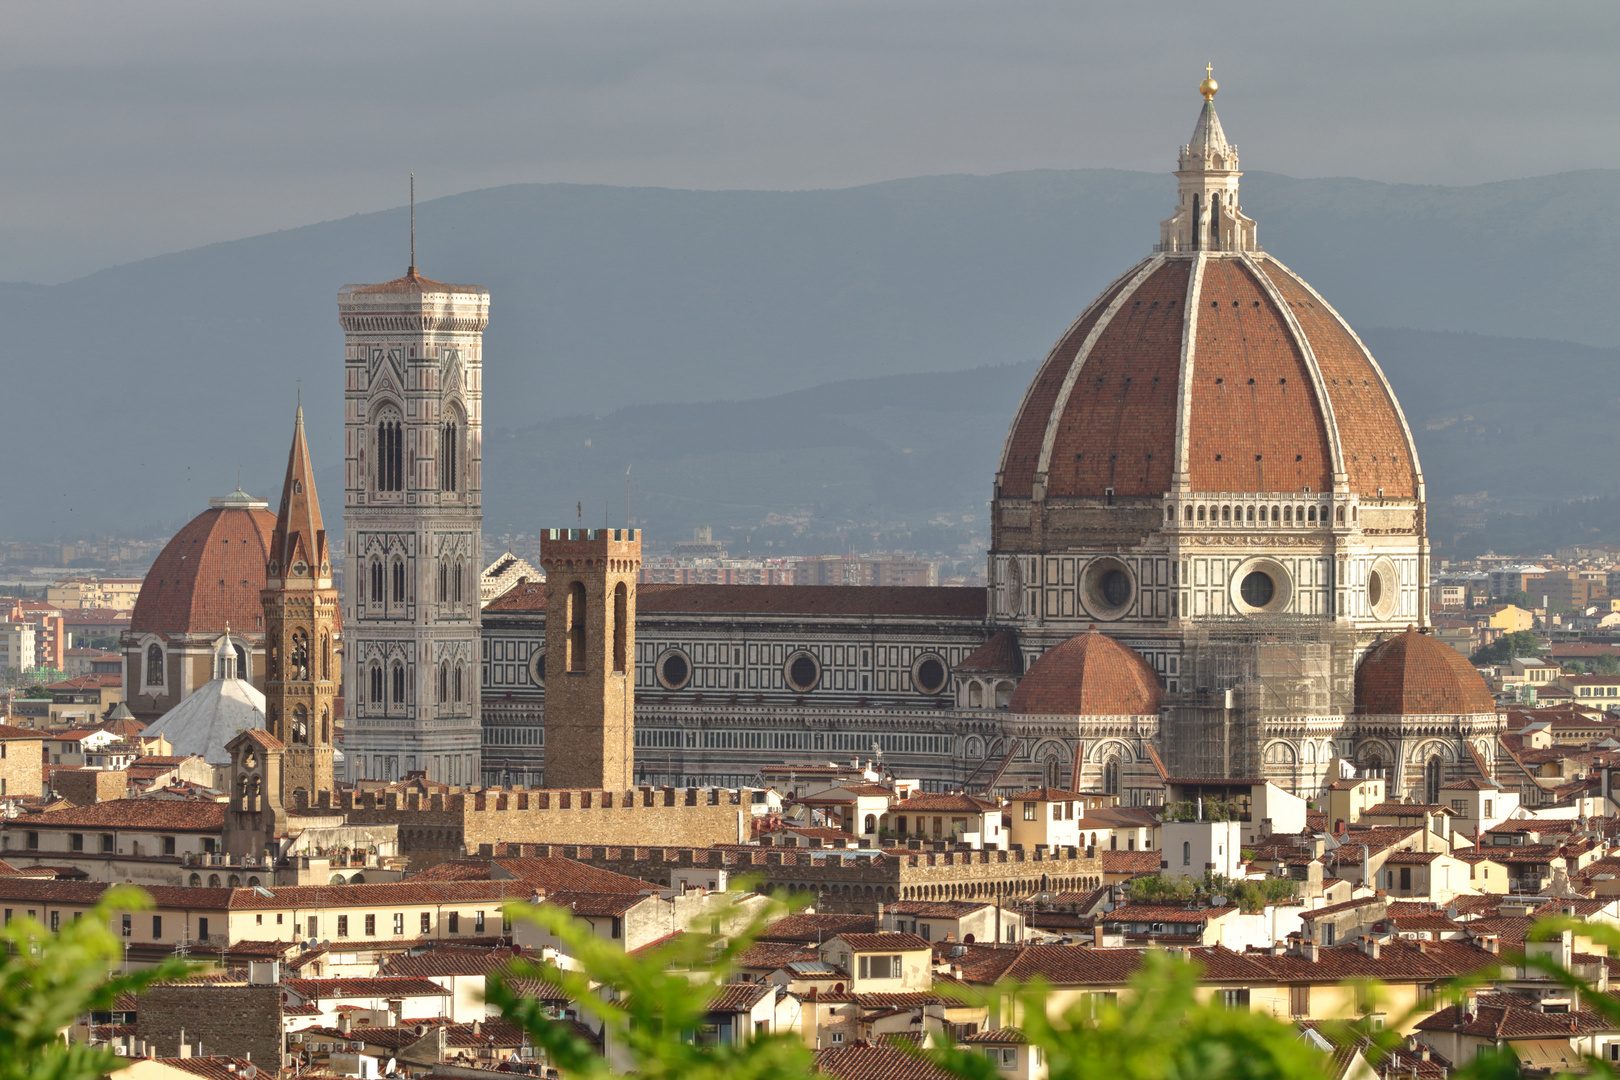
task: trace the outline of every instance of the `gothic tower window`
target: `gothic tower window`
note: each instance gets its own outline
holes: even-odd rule
[[[448,665],[442,662],[437,674],[437,702],[442,705],[448,701]]]
[[[566,617],[569,628],[568,647],[568,654],[565,660],[565,670],[572,672],[585,672],[586,632],[586,588],[582,582],[574,582],[569,589]]]
[[[328,634],[323,633],[321,637],[321,681],[330,681],[330,664],[331,654]]]
[[[163,650],[159,644],[153,643],[148,647],[146,659],[146,685],[162,685],[164,681],[164,661]]]
[[[331,742],[330,719],[329,711],[323,708],[321,718],[320,739],[321,745],[329,745]]]
[[[391,700],[393,704],[405,704],[405,669],[403,664],[396,662],[392,672],[392,696]]]
[[[440,491],[448,492],[459,491],[459,469],[460,425],[453,415],[440,427],[439,468]]]
[[[377,664],[373,664],[370,671],[371,699],[374,704],[382,704],[384,700],[384,677],[382,667]]]
[[[292,636],[292,645],[290,655],[289,675],[291,679],[299,681],[307,681],[309,676],[309,661],[308,634],[303,629],[296,629]]]
[[[381,492],[398,492],[404,489],[403,450],[403,427],[397,412],[389,410],[384,412],[377,426],[376,441],[375,471],[377,490]]]
[[[371,563],[371,602],[379,604],[383,603],[386,598],[384,582],[384,568],[381,560],[373,559]]]
[[[396,558],[393,563],[392,577],[393,581],[393,603],[405,603],[405,567],[402,559]]]
[[[292,711],[292,720],[290,734],[291,742],[300,744],[309,742],[308,717],[308,712],[304,705],[296,705]]]
[[[1120,794],[1120,760],[1118,756],[1113,756],[1106,761],[1103,771],[1103,789],[1105,794],[1116,795]]]
[[[463,583],[466,577],[466,567],[463,560],[458,559],[456,563],[453,577],[454,587],[454,602],[460,604],[463,600]]]
[[[627,652],[628,613],[627,608],[627,585],[621,581],[616,587],[614,593],[614,671],[621,674],[626,670]]]
[[[233,650],[236,656],[236,666],[235,677],[247,681],[250,677],[247,661],[247,654],[243,645],[233,642]]]
[[[454,702],[458,704],[463,700],[464,688],[464,669],[462,665],[458,664],[455,669],[453,680],[453,696]]]
[[[1212,193],[1210,204],[1210,247],[1218,250],[1221,246],[1220,241],[1221,218],[1220,199],[1220,193]]]
[[[448,599],[449,592],[448,585],[448,566],[446,562],[441,559],[438,569],[438,593],[437,598],[440,603],[445,603]]]

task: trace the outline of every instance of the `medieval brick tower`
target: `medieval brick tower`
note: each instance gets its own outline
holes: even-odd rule
[[[330,557],[299,407],[285,481],[266,566],[266,588],[261,592],[264,614],[267,670],[265,683],[266,727],[286,748],[280,775],[281,799],[290,805],[298,788],[313,793],[334,788],[333,736],[339,672],[336,651],[339,622],[339,593],[333,586]]]
[[[481,287],[432,282],[411,266],[406,276],[383,284],[343,286],[338,307],[345,334],[346,432],[346,672],[352,706],[346,731],[348,778],[394,780],[419,769],[433,780],[459,785],[478,782],[481,733],[479,701],[482,333],[488,321],[489,293]]]
[[[553,788],[629,790],[634,780],[634,702],[636,583],[641,559],[639,530],[574,530],[549,530],[541,536],[542,565],[546,575],[546,786]]]

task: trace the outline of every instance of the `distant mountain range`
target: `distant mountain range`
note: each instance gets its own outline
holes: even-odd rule
[[[514,186],[443,198],[418,206],[419,260],[431,277],[484,284],[494,293],[486,349],[486,508],[492,532],[573,519],[576,502],[619,520],[629,466],[633,513],[656,533],[682,533],[689,524],[752,525],[775,513],[840,525],[906,524],[982,515],[1002,435],[1035,360],[1104,283],[1146,252],[1173,197],[1169,175],[1091,170],[922,178],[826,192],[704,192],[560,185]],[[299,379],[333,522],[339,513],[341,337],[334,311],[338,285],[397,277],[405,264],[406,212],[397,209],[140,261],[58,286],[0,285],[0,330],[13,435],[0,476],[1,538],[26,539],[174,527],[235,483],[269,494],[279,482]],[[1313,282],[1370,339],[1414,421],[1434,502],[1485,493],[1456,507],[1459,537],[1483,514],[1612,490],[1607,422],[1619,355],[1612,349],[1484,336],[1608,342],[1619,332],[1616,172],[1581,172],[1462,189],[1248,175],[1244,201],[1267,248]]]

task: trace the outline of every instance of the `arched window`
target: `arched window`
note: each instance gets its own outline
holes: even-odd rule
[[[462,665],[458,664],[454,670],[453,683],[453,701],[458,704],[463,701],[464,693],[464,669]]]
[[[1271,521],[1274,525],[1283,519],[1279,517],[1279,506],[1273,505],[1271,509]]]
[[[1316,521],[1316,507],[1313,505],[1308,508],[1307,513],[1307,521],[1313,523]]]
[[[320,738],[321,745],[328,745],[331,743],[330,720],[329,711],[323,708],[321,717]]]
[[[405,579],[405,567],[402,559],[396,558],[393,563],[393,602],[398,603],[404,603],[406,598]]]
[[[455,603],[463,603],[463,582],[466,576],[464,560],[458,559],[455,565],[453,575],[453,598]]]
[[[242,644],[233,642],[233,648],[236,658],[236,678],[249,681],[250,675],[247,660],[247,653],[245,648]]]
[[[324,631],[321,636],[321,681],[330,681],[330,661],[331,657],[329,637]]]
[[[1255,508],[1251,506],[1247,508],[1246,517],[1247,521],[1251,523],[1255,522]]]
[[[1292,523],[1292,507],[1283,507],[1283,519],[1285,523]]]
[[[442,663],[437,673],[437,702],[442,705],[448,701],[448,663]]]
[[[448,584],[448,564],[441,559],[438,569],[438,589],[437,598],[440,603],[447,602],[449,593]]]
[[[1336,511],[1336,519],[1337,523],[1342,524],[1345,522],[1344,506],[1339,506]]]
[[[1209,239],[1211,248],[1219,250],[1221,246],[1220,236],[1221,226],[1220,196],[1218,192],[1211,195],[1210,208]]]
[[[969,684],[968,689],[968,708],[982,708],[984,704],[984,690],[982,684],[976,681]]]
[[[1183,841],[1182,866],[1186,867],[1191,865],[1191,846],[1190,841]]]
[[[1103,789],[1105,794],[1116,795],[1120,794],[1120,760],[1116,755],[1106,760],[1103,771]]]
[[[1192,505],[1187,505],[1185,512],[1185,520],[1189,522],[1194,521],[1194,509]]]
[[[869,834],[875,832],[877,827],[876,819],[875,815],[867,814],[864,820],[864,827],[863,832]]]
[[[392,703],[397,704],[404,704],[406,694],[405,669],[403,664],[396,662],[393,668],[392,677]]]
[[[1223,522],[1231,520],[1231,508],[1225,505],[1222,509],[1222,518]]]
[[[309,739],[308,712],[302,704],[293,707],[290,735],[290,741],[294,743],[307,743]]]
[[[1194,250],[1200,247],[1200,233],[1204,224],[1202,211],[1201,196],[1195,193],[1193,197],[1192,213],[1191,246]]]
[[[441,425],[440,432],[439,461],[440,491],[451,492],[459,490],[458,482],[460,465],[459,459],[460,435],[460,427],[456,419],[450,419]]]
[[[614,597],[614,672],[623,673],[626,669],[627,660],[628,614],[627,587],[623,581],[615,586]]]
[[[1259,509],[1259,516],[1258,518],[1259,522],[1264,523],[1268,521],[1268,508],[1262,505]]]
[[[289,670],[289,679],[299,681],[307,681],[309,677],[309,650],[307,633],[301,629],[295,629],[292,636]]]
[[[1431,805],[1437,804],[1440,797],[1443,769],[1442,759],[1437,754],[1429,758],[1425,766],[1425,788],[1426,802]]]
[[[1301,523],[1305,521],[1305,509],[1302,505],[1295,508],[1295,523]]]
[[[576,581],[569,588],[567,610],[565,614],[569,628],[568,647],[568,654],[565,659],[565,670],[571,672],[581,672],[585,670],[586,632],[586,590],[584,584]]]
[[[146,685],[162,685],[164,681],[164,655],[161,646],[154,642],[149,646],[146,656]]]
[[[381,492],[398,492],[404,490],[403,447],[403,428],[397,412],[390,410],[384,412],[377,426],[376,443],[375,473],[377,490]]]
[[[1060,759],[1056,754],[1048,757],[1045,763],[1045,785],[1052,788],[1059,787],[1061,764]]]
[[[1206,507],[1200,504],[1197,508],[1197,520],[1201,522],[1206,520]]]
[[[373,559],[370,567],[371,575],[371,601],[380,604],[385,602],[386,598],[384,579],[384,569],[381,560]]]
[[[382,704],[384,700],[384,679],[382,667],[374,663],[370,670],[370,687],[371,699],[374,704]]]

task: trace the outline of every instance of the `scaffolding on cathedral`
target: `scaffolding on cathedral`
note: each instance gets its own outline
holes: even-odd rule
[[[1309,615],[1272,614],[1199,619],[1183,639],[1182,683],[1189,689],[1170,697],[1166,744],[1173,773],[1184,776],[1263,777],[1269,765],[1294,766],[1296,762],[1263,762],[1261,756],[1266,733],[1283,721],[1349,715],[1353,709],[1354,637],[1349,628]]]

